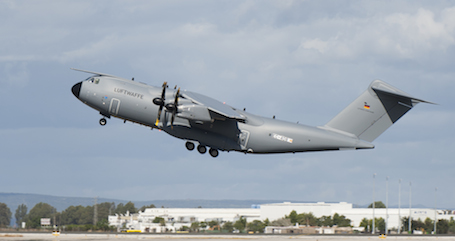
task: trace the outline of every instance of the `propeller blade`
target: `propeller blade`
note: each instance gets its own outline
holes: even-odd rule
[[[177,112],[178,108],[178,100],[180,89],[181,88],[179,88],[176,93],[174,103],[175,108],[174,109],[172,114],[171,123],[171,129],[173,129],[173,123],[175,119],[175,116]]]
[[[161,101],[158,114],[155,124],[155,126],[159,126],[157,125],[159,124],[162,111],[165,101],[165,93],[167,85],[167,82],[164,82],[162,86],[163,87],[161,95]]]
[[[163,106],[161,105],[159,109],[158,115],[155,123],[155,126],[158,126],[160,119],[161,114],[162,112]]]
[[[174,102],[177,107],[178,104],[178,100],[180,89],[180,87],[177,91],[177,92],[175,96]]]
[[[165,91],[167,86],[167,82],[164,82],[162,86],[162,87],[163,88],[161,97],[164,101],[165,97]]]

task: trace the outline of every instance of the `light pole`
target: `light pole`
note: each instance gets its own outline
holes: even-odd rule
[[[398,228],[397,230],[399,235],[401,232],[401,213],[400,215],[401,207],[401,179],[399,179],[399,189],[398,200],[399,198],[398,203]]]
[[[410,186],[409,199],[409,220],[408,224],[409,223],[408,231],[411,235],[412,233],[411,229],[412,227],[412,215],[411,211],[412,205],[412,182],[410,182]]]
[[[388,211],[388,181],[389,177],[387,175],[386,180],[386,216],[385,231],[386,236],[388,233],[388,216],[389,218]]]
[[[373,212],[372,229],[372,234],[375,234],[375,179],[376,173],[374,173],[373,176],[373,202],[372,206],[373,208]]]
[[[436,226],[437,220],[437,204],[436,199],[437,201],[436,197],[437,193],[437,188],[435,188],[435,209],[434,207],[435,211],[434,209],[435,214],[434,223],[434,235],[436,235],[437,229],[437,224]]]

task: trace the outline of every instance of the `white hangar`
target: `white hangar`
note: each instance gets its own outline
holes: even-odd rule
[[[285,202],[280,203],[253,205],[254,208],[150,208],[136,214],[116,215],[109,216],[109,224],[121,228],[140,230],[143,232],[154,232],[175,231],[179,229],[183,226],[190,226],[194,222],[205,222],[216,221],[222,224],[226,222],[234,222],[241,218],[245,218],[249,222],[268,219],[271,221],[282,218],[294,210],[298,213],[312,213],[315,217],[328,216],[332,216],[336,213],[342,215],[351,220],[351,224],[354,228],[359,227],[360,223],[364,218],[373,219],[373,208],[353,208],[352,204],[344,202],[336,203],[326,203],[322,202],[312,203],[295,203]],[[434,220],[435,216],[435,209],[414,208],[410,209],[406,208],[399,209],[395,208],[378,208],[374,210],[375,214],[375,218],[382,218],[386,220],[388,215],[388,225],[389,229],[396,229],[399,225],[400,217],[407,217],[411,216],[413,220],[420,219],[423,221],[427,218]],[[455,216],[453,211],[441,210],[437,210],[436,219],[449,219]],[[165,224],[153,223],[156,217],[164,218]]]

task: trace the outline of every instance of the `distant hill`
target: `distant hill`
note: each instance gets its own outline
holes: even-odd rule
[[[311,201],[291,200],[276,199],[276,200],[215,200],[193,199],[167,200],[134,201],[134,200],[124,200],[104,198],[97,198],[97,203],[110,202],[114,202],[117,206],[120,202],[124,204],[129,201],[133,202],[137,208],[147,205],[153,204],[157,207],[176,208],[195,208],[199,207],[206,208],[250,208],[254,205],[257,205],[269,203],[280,203],[284,202],[303,203],[311,203]],[[0,193],[0,202],[7,204],[14,216],[15,211],[20,204],[26,204],[29,210],[34,207],[37,203],[42,202],[47,203],[56,208],[60,212],[71,206],[75,206],[79,205],[86,206],[94,206],[95,198],[73,197],[64,197],[47,195],[14,193]],[[366,208],[370,204],[360,205],[354,204],[353,208]],[[427,208],[425,205],[416,205],[412,208]],[[402,204],[402,208],[407,208],[408,206]],[[397,208],[397,206],[389,206],[392,208]]]
[[[15,211],[20,204],[25,204],[29,210],[35,206],[38,203],[42,202],[47,203],[54,207],[59,211],[65,210],[68,207],[73,205],[75,206],[79,205],[86,206],[90,206],[94,205],[94,198],[67,197],[61,197],[48,195],[32,194],[10,193],[0,193],[0,202],[6,203],[10,209],[14,216]],[[112,199],[98,198],[98,203],[105,202],[114,202],[117,204],[126,201]]]
[[[157,207],[176,208],[195,208],[199,207],[206,208],[250,208],[254,205],[269,203],[280,203],[285,201],[296,202],[302,202],[304,201],[282,200],[212,200],[192,199],[170,200],[158,200],[142,201],[125,200],[102,198],[98,197],[97,203],[110,202],[114,202],[117,206],[120,202],[124,204],[129,201],[133,202],[137,208],[147,205],[153,204]],[[14,216],[15,211],[20,204],[26,204],[29,210],[34,207],[37,203],[42,202],[47,203],[56,208],[58,212],[65,210],[67,207],[80,205],[85,206],[94,206],[95,198],[69,197],[63,197],[47,195],[33,194],[9,193],[0,193],[0,201],[7,204]]]

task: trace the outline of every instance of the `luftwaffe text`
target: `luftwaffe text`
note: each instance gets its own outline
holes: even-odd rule
[[[143,95],[135,92],[129,91],[125,89],[118,88],[114,88],[114,92],[115,92],[127,95],[133,97],[135,97],[139,99],[143,99]]]

